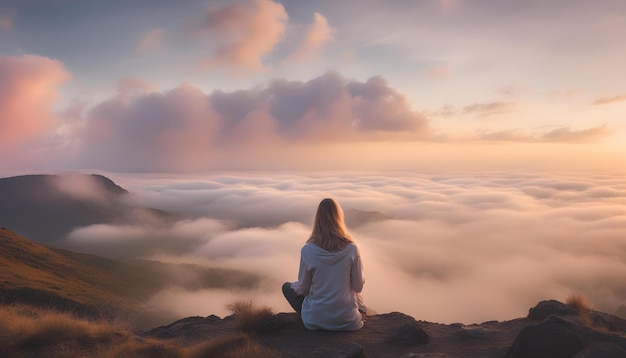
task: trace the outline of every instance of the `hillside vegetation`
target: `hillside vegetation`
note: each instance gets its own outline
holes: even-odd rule
[[[138,260],[134,261],[119,261],[92,255],[76,253],[70,251],[51,248],[24,238],[2,227],[0,231],[0,268],[0,301],[7,303],[15,302],[66,310],[72,310],[78,314],[93,317],[102,316],[114,316],[124,313],[138,313],[146,300],[162,289],[173,286],[178,286],[190,290],[206,288],[232,288],[243,289],[256,287],[260,279],[258,276],[240,271],[212,268],[196,265],[169,264],[155,261]]]
[[[190,358],[211,357],[240,358],[244,357],[269,358],[278,356],[275,352],[256,343],[247,335],[235,332],[196,344],[188,345],[174,339],[164,340],[154,338],[137,336],[123,320],[87,319],[74,316],[70,313],[53,311],[22,305],[0,305],[0,357],[46,357],[50,358],[73,357],[117,358],[124,357],[142,357],[151,358],[155,357]]]

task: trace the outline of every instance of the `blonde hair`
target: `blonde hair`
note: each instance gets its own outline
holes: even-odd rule
[[[342,249],[350,243],[354,242],[345,226],[343,212],[341,208],[337,202],[330,198],[324,198],[319,205],[315,217],[313,229],[307,243],[312,243],[330,252],[338,251]]]

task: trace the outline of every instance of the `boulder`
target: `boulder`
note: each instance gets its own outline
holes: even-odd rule
[[[544,319],[553,314],[558,315],[576,315],[579,313],[576,309],[558,301],[554,300],[544,300],[546,301],[541,301],[534,307],[529,310],[528,318],[532,320],[540,321]]]
[[[591,344],[583,351],[573,356],[573,358],[626,358],[626,351],[619,346],[613,343],[609,342],[602,342]]]
[[[389,343],[400,346],[410,346],[426,344],[430,341],[430,338],[426,332],[420,327],[418,323],[406,323],[401,326],[394,331],[387,340]]]
[[[563,358],[571,357],[585,348],[585,345],[578,331],[578,327],[574,323],[557,316],[551,315],[541,323],[524,327],[520,332],[507,353],[505,358],[538,358],[542,357]]]

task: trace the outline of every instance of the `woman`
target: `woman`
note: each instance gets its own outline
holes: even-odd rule
[[[358,248],[348,233],[343,220],[343,213],[338,203],[328,198],[321,201],[318,207],[311,235],[301,250],[300,266],[298,276],[298,281],[292,283],[286,282],[283,286],[283,293],[290,304],[296,311],[300,313],[304,324],[307,329],[314,330],[318,329],[340,331],[352,331],[360,329],[363,325],[362,313],[366,311],[360,294],[364,284],[361,259]]]

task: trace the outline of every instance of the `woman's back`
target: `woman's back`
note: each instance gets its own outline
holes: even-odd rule
[[[327,251],[314,244],[308,243],[301,250],[301,270],[302,275],[297,292],[305,292],[308,286],[308,292],[302,306],[302,319],[306,327],[310,329],[343,330],[356,330],[362,327],[363,323],[358,308],[356,294],[362,290],[363,285],[362,268],[358,250],[355,244],[348,244],[341,250],[334,252]]]
[[[361,260],[358,248],[354,243],[345,226],[341,207],[333,199],[327,198],[320,202],[315,217],[313,229],[311,235],[301,250],[300,266],[298,276],[298,281],[283,283],[283,293],[292,307],[301,314],[304,325],[309,329],[342,330],[358,330],[363,326],[362,317],[359,308],[364,309],[363,301],[360,295],[364,283]]]

